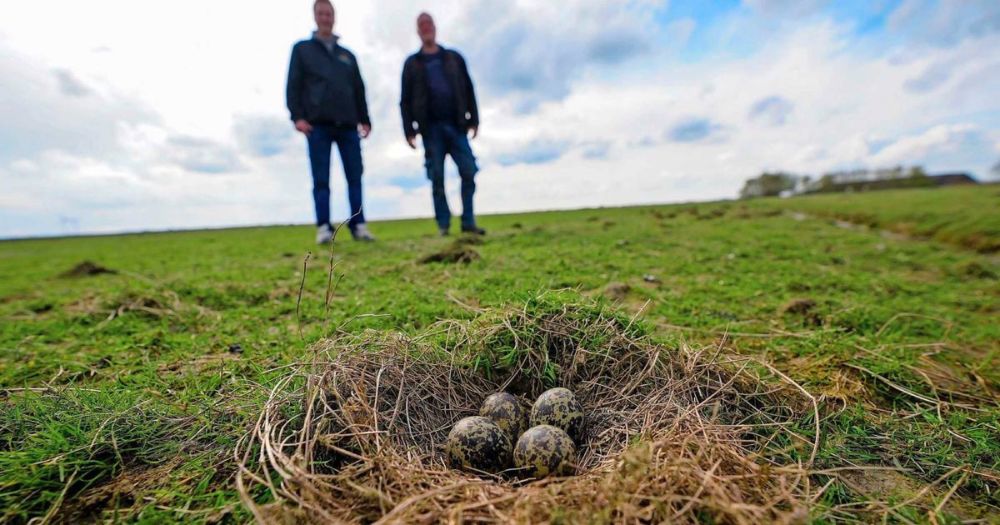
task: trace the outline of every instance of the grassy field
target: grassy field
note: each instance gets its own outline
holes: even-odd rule
[[[943,191],[934,188],[909,190],[903,193],[906,198],[886,198],[885,192],[875,192],[864,194],[851,194],[847,193],[800,197],[783,202],[786,209],[809,213],[918,238],[931,239],[953,244],[986,253],[994,253],[1000,250],[1000,213],[996,212],[996,202],[1000,192],[1000,185],[974,186],[956,187]],[[888,195],[900,195],[898,191]]]
[[[435,236],[431,220],[375,223],[378,244],[337,243],[335,290],[327,307],[329,253],[311,245],[311,227],[283,227],[0,242],[0,522],[23,523],[41,517],[55,521],[244,522],[251,518],[234,489],[233,447],[255,422],[271,386],[283,377],[284,366],[302,360],[313,343],[336,332],[397,331],[417,336],[442,319],[471,320],[489,310],[522,305],[553,289],[568,301],[607,306],[637,317],[642,329],[663,345],[719,346],[724,352],[754,356],[776,367],[820,399],[822,436],[814,478],[824,489],[809,514],[817,523],[843,520],[941,523],[961,519],[995,520],[1000,510],[1000,265],[994,254],[1000,243],[1000,187],[990,186],[723,203],[574,211],[483,217],[489,235],[482,244],[456,246]],[[469,263],[421,262],[424,257],[459,248],[474,252]],[[114,272],[62,275],[87,260]],[[849,227],[832,219],[862,223],[875,228]]]

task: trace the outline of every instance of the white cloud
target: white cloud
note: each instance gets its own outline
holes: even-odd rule
[[[750,119],[766,123],[773,126],[778,126],[783,125],[794,111],[794,104],[782,97],[773,95],[759,100],[752,105],[749,112]]]
[[[574,82],[594,65],[612,65],[626,63],[650,51],[658,28],[651,22],[653,11],[664,2],[625,0],[572,0],[568,2],[497,2],[490,0],[477,0],[462,7],[463,16],[451,26],[455,29],[449,34],[472,62],[484,94],[514,98],[514,108],[532,113],[542,102],[564,99],[569,93]],[[675,37],[687,39],[682,25]]]
[[[932,0],[905,0],[888,16],[888,25],[894,31],[910,39],[910,44],[918,48],[925,46],[952,46],[967,38],[988,37],[1000,32],[1000,4],[993,0],[936,1]]]
[[[0,163],[21,158],[29,158],[45,150],[56,148],[91,154],[112,154],[118,150],[120,123],[156,122],[159,118],[157,114],[135,97],[123,95],[110,89],[100,92],[80,80],[77,74],[65,69],[53,68],[11,48],[0,39],[0,78],[5,79],[0,89],[0,141]]]
[[[38,164],[34,161],[29,159],[20,159],[11,163],[10,166],[13,171],[28,174],[33,173],[37,173],[39,170]]]
[[[911,136],[904,136],[871,156],[871,163],[875,165],[884,166],[899,164],[909,164],[924,161],[930,154],[944,152],[953,152],[970,142],[977,140],[979,133],[975,126],[964,124],[936,126],[920,134]]]
[[[800,16],[814,14],[830,3],[830,0],[744,0],[743,4],[751,8],[762,12],[768,15],[783,15]]]
[[[165,154],[184,169],[194,172],[210,174],[229,173],[244,171],[246,167],[241,161],[236,150],[226,145],[205,138],[182,135],[178,135],[168,138]]]
[[[64,95],[74,97],[84,97],[92,94],[94,92],[80,80],[70,71],[63,69],[57,69],[53,71],[57,79],[60,91]]]

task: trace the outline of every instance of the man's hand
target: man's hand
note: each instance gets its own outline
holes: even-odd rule
[[[359,134],[362,139],[367,139],[371,132],[371,125],[365,124],[359,124],[358,128]]]
[[[471,128],[470,126],[471,135],[471,139],[475,139],[478,135],[478,126],[472,126]]]
[[[416,136],[408,136],[407,135],[406,140],[408,144],[411,149],[417,149],[416,142]]]
[[[295,129],[300,132],[307,136],[311,133],[313,128],[307,121],[303,119],[298,119],[300,120],[295,121]]]

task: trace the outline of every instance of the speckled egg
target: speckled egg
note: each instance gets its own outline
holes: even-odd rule
[[[576,448],[570,436],[561,429],[550,425],[539,425],[531,428],[521,435],[514,448],[513,458],[515,467],[520,475],[526,477],[541,478],[551,475],[571,475],[575,469],[574,465]]]
[[[446,451],[450,465],[454,468],[495,473],[508,468],[511,462],[512,450],[512,442],[505,431],[489,418],[480,416],[465,417],[453,427],[448,436],[446,444]]]
[[[513,443],[528,427],[528,411],[513,394],[502,392],[490,395],[484,402],[480,411],[480,416],[487,417],[494,421],[499,427],[507,433]]]
[[[584,422],[584,415],[582,407],[572,392],[565,388],[553,388],[542,393],[533,405],[530,416],[530,426],[545,425],[552,425],[565,431],[577,444],[581,438]]]

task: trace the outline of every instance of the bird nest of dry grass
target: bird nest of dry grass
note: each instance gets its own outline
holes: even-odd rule
[[[711,348],[670,348],[653,343],[627,319],[596,306],[528,304],[524,309],[485,313],[473,322],[443,322],[419,337],[372,332],[320,341],[310,362],[294,367],[273,389],[257,423],[235,450],[240,469],[236,482],[244,502],[259,522],[386,523],[487,522],[531,523],[546,522],[703,522],[748,524],[804,521],[814,492],[806,469],[816,454],[815,400],[788,378],[762,364]],[[555,384],[573,389],[588,415],[574,476],[533,480],[476,475],[447,468],[442,446],[452,425],[462,417],[475,414],[487,394],[503,390],[532,398]]]

